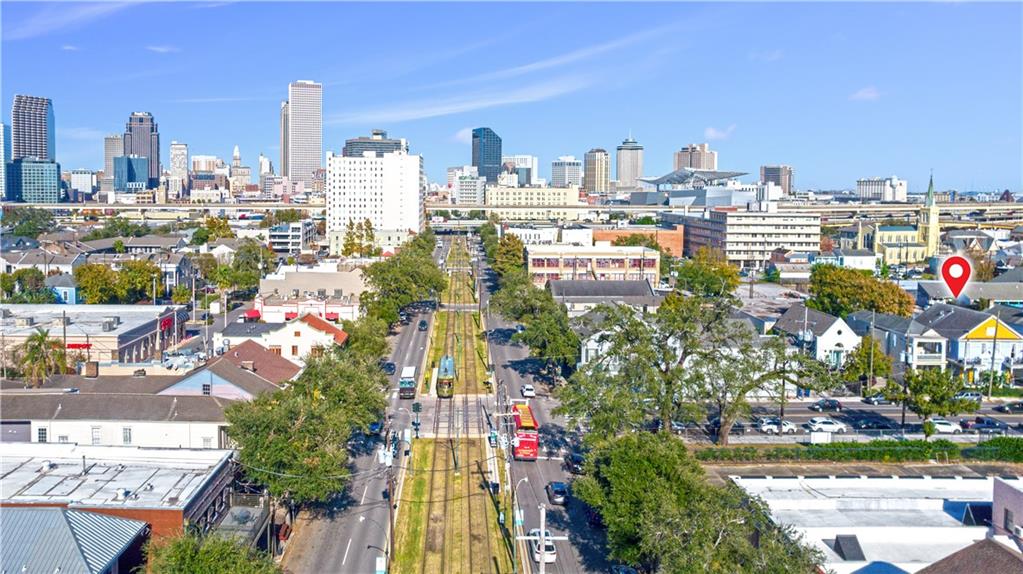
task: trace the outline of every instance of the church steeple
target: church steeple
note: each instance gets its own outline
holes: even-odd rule
[[[931,171],[929,185],[925,200],[925,205],[930,206],[935,205],[934,191],[933,176],[933,171]]]

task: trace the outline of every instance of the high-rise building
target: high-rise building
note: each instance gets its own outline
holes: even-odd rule
[[[552,162],[551,181],[551,187],[559,188],[572,187],[579,187],[582,183],[583,169],[582,162],[578,160],[573,156],[562,156]]]
[[[288,150],[289,128],[289,106],[287,101],[282,101],[280,108],[280,158],[279,167],[281,171],[281,175],[287,177],[288,171]]]
[[[188,148],[187,144],[172,141],[170,145],[170,176],[168,182],[168,196],[176,198],[181,198],[189,187],[189,175]]]
[[[0,199],[6,199],[6,170],[6,163],[11,160],[11,152],[10,141],[11,139],[9,125],[0,121]]]
[[[273,166],[270,158],[269,158],[261,154],[259,156],[259,176],[271,175],[275,174],[274,173]]]
[[[239,167],[241,166],[241,162],[240,149],[238,145],[235,145],[232,156],[232,165],[231,163],[232,168]]]
[[[424,227],[426,181],[422,156],[408,154],[401,150],[377,156],[368,150],[362,158],[348,157],[328,153],[327,160],[326,221],[331,253],[341,253],[344,233],[350,221],[360,222],[369,219],[380,238],[385,234],[419,233]]]
[[[691,144],[683,147],[674,154],[674,171],[684,168],[707,170],[717,170],[717,152],[709,150],[709,144],[704,143],[702,144]]]
[[[784,195],[788,196],[792,194],[793,176],[793,167],[786,165],[765,166],[760,167],[760,181],[763,183],[773,183],[782,188]]]
[[[101,184],[101,190],[106,191],[113,191],[112,187],[114,167],[114,158],[124,155],[123,134],[111,134],[104,137],[104,180]]]
[[[96,181],[95,174],[92,170],[84,169],[76,169],[71,171],[70,176],[70,188],[77,194],[89,194],[93,193]]]
[[[120,156],[114,159],[114,190],[118,192],[137,191],[144,190],[148,187],[149,181],[148,174],[150,173],[149,162],[149,158],[144,156],[130,155],[132,156]]]
[[[895,176],[887,178],[866,178],[857,180],[857,191],[861,200],[866,201],[901,202],[907,202],[907,197],[908,185],[906,180],[901,180]]]
[[[160,155],[160,145],[158,127],[151,113],[147,112],[133,112],[127,121],[123,142],[123,156],[138,156],[148,158],[148,179],[147,184],[149,188],[158,187],[161,174]]]
[[[472,135],[472,165],[477,167],[479,175],[485,178],[490,183],[496,183],[501,170],[502,160],[502,140],[490,127],[473,128]]]
[[[346,157],[363,157],[366,151],[374,152],[377,157],[381,156],[386,153],[397,151],[403,151],[407,154],[409,150],[407,140],[403,139],[391,139],[387,137],[387,132],[383,130],[374,129],[368,137],[364,136],[345,140],[345,145],[342,150],[342,155]]]
[[[638,185],[638,180],[643,174],[643,157],[644,149],[642,145],[632,138],[631,135],[617,147],[616,168],[617,180],[618,182],[617,189],[635,189]]]
[[[506,155],[501,158],[502,165],[513,163],[517,172],[521,169],[529,169],[529,174],[526,183],[520,182],[520,185],[524,185],[528,186],[539,185],[539,162],[537,156],[527,155]]]
[[[12,152],[11,159],[34,157],[39,159],[55,161],[55,124],[53,106],[49,98],[24,95],[15,95],[12,110]]]
[[[322,168],[323,147],[322,142],[322,84],[311,81],[301,80],[289,84],[289,98],[282,110],[281,125],[287,136],[281,141],[286,150],[282,149],[282,174],[293,180],[313,183],[317,170]]]
[[[7,199],[11,201],[31,203],[56,203],[61,201],[63,197],[61,184],[60,165],[54,161],[40,159],[33,157],[17,158],[5,165],[6,176]]]
[[[588,151],[584,157],[585,172],[583,182],[586,193],[603,194],[610,193],[610,157],[606,150],[597,148]]]
[[[455,183],[453,203],[463,205],[481,205],[485,202],[486,178],[470,175],[464,175],[459,177]]]

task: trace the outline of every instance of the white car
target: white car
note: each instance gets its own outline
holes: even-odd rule
[[[957,423],[943,419],[930,419],[934,426],[935,433],[942,434],[958,434],[962,433],[962,427]]]
[[[535,398],[536,394],[534,386],[531,384],[524,384],[521,388],[521,395],[525,398]]]
[[[528,532],[528,536],[537,537],[537,539],[530,540],[530,546],[532,550],[533,560],[538,563],[542,561],[548,564],[555,563],[557,556],[556,546],[550,538],[551,534],[550,531],[544,531],[545,541],[543,553],[540,549],[539,529],[532,529]]]
[[[777,418],[765,418],[760,421],[758,428],[759,431],[766,434],[795,434],[798,430],[795,424],[789,421],[781,421]]]
[[[814,432],[821,432],[842,433],[846,432],[847,428],[845,424],[834,420],[828,417],[813,417],[807,423],[810,430]]]

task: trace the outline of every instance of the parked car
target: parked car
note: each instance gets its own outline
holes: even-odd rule
[[[979,405],[982,401],[983,397],[983,393],[976,391],[960,391],[954,395],[954,398],[958,400],[967,400],[975,402]]]
[[[831,411],[838,412],[842,412],[842,405],[837,399],[820,399],[809,406],[809,409],[819,412]]]
[[[748,433],[751,427],[742,421],[737,419],[730,430],[730,434],[744,434]],[[720,424],[720,419],[717,415],[709,419],[706,428],[707,433],[715,435],[719,434]]]
[[[943,419],[938,418],[934,419],[929,419],[934,426],[935,433],[940,434],[958,434],[962,433],[962,428],[959,424]]]
[[[780,419],[776,417],[769,417],[760,419],[757,429],[762,433],[769,434],[795,434],[798,430],[797,426],[789,421]]]
[[[847,431],[847,426],[843,423],[832,419],[828,417],[814,417],[809,420],[807,424],[808,428],[814,432],[820,432],[843,433]]]
[[[428,329],[428,322],[424,319],[425,320],[420,320],[418,324],[418,330],[422,332],[423,331],[427,331]]]
[[[385,374],[390,375],[395,374],[396,370],[396,366],[394,362],[385,362],[381,364],[381,368]]]
[[[584,466],[585,458],[581,453],[573,452],[566,455],[564,461],[566,470],[572,474],[579,475],[584,473]]]
[[[551,533],[545,529],[544,534],[544,547],[541,553],[540,540],[539,542],[540,529],[532,529],[528,532],[528,536],[537,538],[530,540],[530,545],[532,552],[534,561],[538,563],[543,562],[549,564],[556,562],[557,554],[556,547],[553,541],[550,539]]]
[[[979,416],[971,419],[961,419],[959,424],[962,429],[969,432],[973,432],[979,434],[1006,434],[1009,428],[1008,424],[989,417]]]
[[[524,384],[520,390],[522,397],[527,398],[535,398],[536,396],[535,387],[531,384]]]
[[[864,398],[862,402],[873,405],[884,405],[891,404],[891,402],[884,394],[880,393],[875,394],[871,395]]]
[[[515,327],[515,331],[519,333],[523,332],[525,330],[525,326],[521,324],[517,324]]]
[[[378,435],[382,432],[384,424],[383,421],[373,421],[368,426],[368,430],[369,434],[374,435]]]
[[[996,411],[1010,414],[1023,413],[1023,401],[1018,401],[1016,402],[1003,404],[993,407]]]
[[[567,483],[557,481],[552,481],[547,484],[546,490],[549,501],[553,504],[558,505],[565,505],[569,496]]]
[[[854,424],[854,428],[860,431],[892,431],[899,430],[899,424],[888,419],[882,418],[870,418],[858,421]]]

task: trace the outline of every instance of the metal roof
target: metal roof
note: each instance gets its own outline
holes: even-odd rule
[[[737,172],[695,169],[686,167],[680,169],[656,178],[640,178],[641,181],[657,186],[662,185],[683,185],[701,182],[705,184],[720,180],[737,178],[748,174],[745,172]]]
[[[49,507],[6,507],[0,514],[0,568],[5,573],[30,572],[72,574],[98,574],[109,571],[120,556],[148,526],[145,522],[89,512]]]
[[[774,325],[774,329],[792,335],[797,335],[803,331],[804,325],[816,336],[821,336],[834,324],[840,319],[836,317],[807,307],[800,302],[790,307],[778,320]]]

